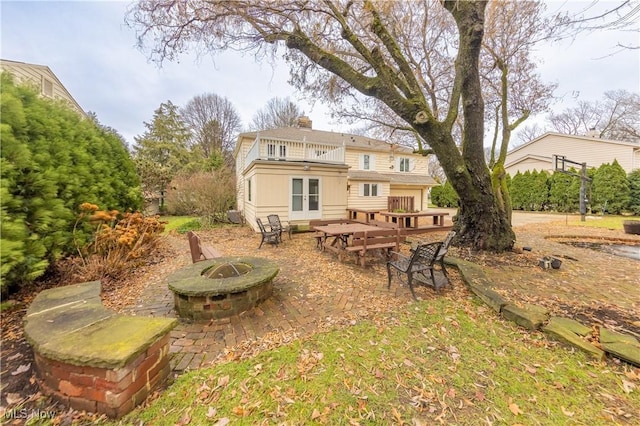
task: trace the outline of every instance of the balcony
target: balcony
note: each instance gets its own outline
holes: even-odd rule
[[[303,161],[334,164],[345,164],[345,147],[333,145],[311,142],[257,137],[251,146],[245,158],[245,167],[255,160]]]

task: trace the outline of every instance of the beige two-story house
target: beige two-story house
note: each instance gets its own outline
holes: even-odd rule
[[[347,217],[347,209],[387,210],[389,197],[398,196],[413,197],[414,210],[427,210],[429,189],[438,184],[428,174],[428,157],[415,153],[409,148],[395,146],[382,141],[351,134],[314,130],[309,119],[303,116],[298,127],[280,128],[240,134],[234,151],[237,179],[237,208],[242,211],[248,223],[256,229],[255,218],[265,219],[268,214],[278,214],[280,218],[293,224],[306,225],[311,219],[338,219]]]

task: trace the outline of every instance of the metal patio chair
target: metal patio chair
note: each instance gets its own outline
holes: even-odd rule
[[[417,301],[413,286],[415,280],[425,285],[429,285],[438,290],[437,283],[434,274],[434,266],[437,256],[442,245],[441,241],[417,246],[413,251],[410,257],[394,252],[391,253],[396,255],[396,260],[390,260],[387,262],[388,286],[390,289],[392,272],[392,267],[400,279],[402,275],[406,275],[408,284],[413,297]]]
[[[270,227],[272,231],[277,231],[279,234],[280,242],[282,242],[282,232],[288,233],[289,239],[291,239],[292,230],[290,224],[283,225],[278,215],[276,214],[267,215],[267,219],[269,223]]]
[[[259,246],[259,250],[265,242],[273,244],[277,247],[280,241],[279,232],[273,230],[267,231],[261,220],[258,218],[255,219],[259,227],[261,234],[261,241]]]

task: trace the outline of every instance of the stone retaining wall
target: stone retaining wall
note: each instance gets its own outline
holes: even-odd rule
[[[96,281],[46,290],[40,293],[31,304],[25,318],[25,336],[33,348],[38,381],[42,391],[65,405],[78,410],[105,414],[110,417],[119,418],[144,401],[146,397],[166,379],[170,373],[169,356],[169,331],[178,324],[176,319],[131,317],[116,314],[102,306],[100,298],[100,281]]]

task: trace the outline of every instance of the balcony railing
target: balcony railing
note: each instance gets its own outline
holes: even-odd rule
[[[246,157],[245,166],[249,165],[253,161],[258,159],[267,160],[296,161],[307,161],[338,164],[345,164],[345,147],[312,142],[265,138],[257,137],[247,153]]]

